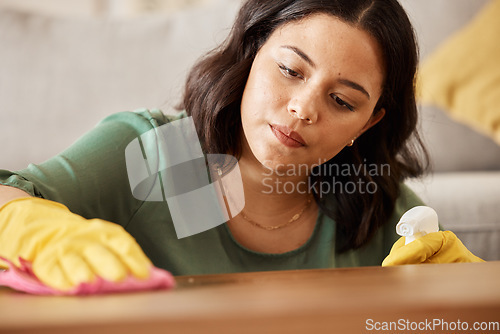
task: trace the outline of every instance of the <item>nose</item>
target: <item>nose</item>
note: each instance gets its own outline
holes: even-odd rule
[[[308,124],[313,124],[317,122],[318,116],[318,105],[320,97],[312,91],[307,90],[294,95],[294,97],[290,101],[287,107],[289,113],[292,117],[296,117],[302,120]]]

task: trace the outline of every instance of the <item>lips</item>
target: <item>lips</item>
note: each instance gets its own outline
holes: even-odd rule
[[[270,127],[273,133],[280,142],[287,146],[292,147],[301,147],[306,146],[305,140],[296,132],[287,126],[283,125],[274,124],[270,124]]]

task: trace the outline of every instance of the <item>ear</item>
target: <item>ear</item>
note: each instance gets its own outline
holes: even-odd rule
[[[377,111],[373,113],[365,125],[361,130],[358,136],[358,137],[363,133],[375,125],[385,116],[385,112],[386,112],[384,108],[382,108]]]

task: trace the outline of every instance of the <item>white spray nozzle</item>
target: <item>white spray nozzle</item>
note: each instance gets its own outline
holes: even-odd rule
[[[405,212],[396,226],[396,231],[398,235],[405,237],[405,245],[426,234],[439,231],[438,218],[437,214],[434,209],[426,206],[417,206]]]

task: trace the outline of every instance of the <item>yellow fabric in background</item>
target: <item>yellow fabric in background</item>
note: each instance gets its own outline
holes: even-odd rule
[[[448,112],[451,117],[491,137],[500,145],[500,0],[492,0],[477,14],[475,18],[462,29],[451,37],[444,43],[422,64],[419,75],[419,87],[422,103],[436,105]]]

